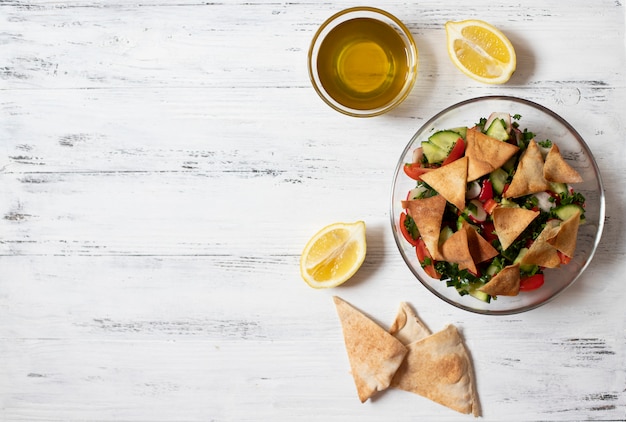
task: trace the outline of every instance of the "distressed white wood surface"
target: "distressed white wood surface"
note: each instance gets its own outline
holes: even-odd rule
[[[626,207],[624,180],[626,83],[625,8],[621,1],[528,2],[506,6],[484,1],[373,2],[400,17],[412,31],[420,52],[419,78],[406,103],[388,115],[366,120],[341,116],[324,105],[311,88],[306,71],[306,51],[320,22],[352,2],[241,2],[25,1],[0,1],[0,362],[0,421],[163,421],[424,420],[457,421],[471,419],[412,394],[392,390],[363,405],[357,400],[331,296],[337,293],[385,325],[391,323],[400,301],[410,302],[433,331],[453,322],[460,328],[473,357],[484,421],[626,421],[626,244],[623,218]],[[409,273],[393,244],[388,212],[391,177],[401,151],[417,128],[437,111],[460,100],[493,93],[520,96],[554,109],[579,131],[594,152],[606,185],[607,215],[604,237],[593,262],[579,281],[547,306],[513,317],[487,317],[462,312],[433,298]],[[453,68],[445,50],[444,21],[480,17],[502,28],[518,51],[518,71],[506,86],[487,86],[472,81]],[[326,223],[364,219],[368,227],[368,257],[354,279],[333,291],[313,291],[299,279],[298,256],[309,237]]]

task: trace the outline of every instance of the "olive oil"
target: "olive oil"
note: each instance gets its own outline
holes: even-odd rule
[[[409,54],[400,35],[389,25],[373,18],[354,18],[341,23],[330,31],[320,45],[317,64],[317,68],[321,84],[333,99],[344,106],[360,110],[367,110],[382,107],[394,100],[402,90],[406,82],[406,77],[409,72]]]

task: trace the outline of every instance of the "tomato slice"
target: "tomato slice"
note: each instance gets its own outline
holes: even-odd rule
[[[486,178],[483,182],[481,190],[478,199],[483,203],[490,199],[493,199],[493,189],[491,181],[487,179]]]
[[[432,168],[428,168],[422,167],[421,163],[406,163],[403,167],[405,174],[412,179],[417,180],[421,180],[420,176],[425,173],[433,170]]]
[[[444,166],[454,161],[455,161],[463,156],[465,151],[465,143],[461,137],[459,137],[454,146],[450,152],[447,158],[443,161],[442,166]]]
[[[498,204],[492,197],[484,202],[482,206],[486,213],[491,215]]]
[[[498,239],[498,236],[494,233],[495,231],[495,227],[492,221],[487,221],[483,223],[482,222],[481,227],[482,228],[481,233],[482,237],[490,243],[494,240]]]
[[[560,259],[560,263],[561,265],[565,265],[569,263],[570,262],[572,258],[566,255],[560,251],[557,251],[558,255]]]
[[[404,237],[411,245],[416,246],[418,245],[418,240],[413,238],[409,232],[408,231],[405,224],[407,217],[406,212],[401,212],[400,217],[399,223],[401,232]]]
[[[440,279],[441,275],[436,271],[432,257],[425,245],[424,241],[420,238],[416,247],[416,254],[419,261],[422,267],[427,274],[431,277],[436,279]],[[430,263],[426,265],[425,262],[427,258]]]
[[[535,274],[535,275],[525,278],[520,281],[520,291],[530,291],[535,290],[542,286],[545,280],[544,278],[544,274]]]

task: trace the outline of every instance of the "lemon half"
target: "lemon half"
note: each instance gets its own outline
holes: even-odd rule
[[[326,226],[314,235],[307,243],[302,253],[300,263],[301,276],[310,287],[317,288],[328,288],[337,286],[343,283],[353,276],[363,263],[366,253],[366,227],[364,221],[359,221],[352,223],[336,223]]]
[[[516,56],[514,48],[509,39],[499,30],[490,24],[479,20],[465,20],[456,22],[450,21],[445,24],[447,40],[448,53],[455,66],[468,76],[483,83],[496,84],[502,84],[508,81],[516,69]]]

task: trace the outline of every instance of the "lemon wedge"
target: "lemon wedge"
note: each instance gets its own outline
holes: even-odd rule
[[[363,263],[366,253],[366,228],[363,220],[352,223],[336,223],[326,226],[314,235],[307,243],[302,253],[300,263],[301,276],[310,287],[317,288],[328,288],[337,286],[343,283],[353,276]]]
[[[445,24],[448,54],[455,66],[468,76],[483,83],[496,84],[502,84],[508,81],[516,68],[516,56],[514,48],[509,39],[499,30],[490,24],[479,20],[465,20],[456,22],[450,21]]]

